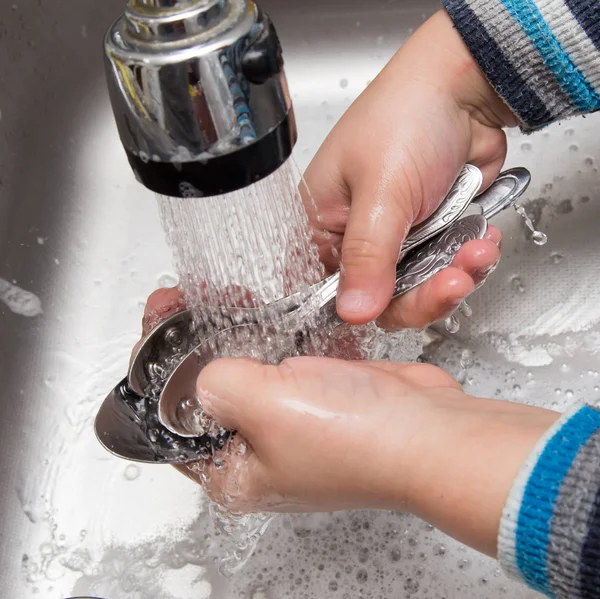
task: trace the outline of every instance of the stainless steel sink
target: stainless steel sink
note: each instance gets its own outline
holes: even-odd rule
[[[232,580],[219,577],[206,551],[222,540],[214,531],[200,490],[170,468],[130,465],[107,454],[94,439],[92,419],[106,392],[125,371],[130,349],[138,337],[144,298],[160,284],[172,284],[173,276],[153,197],[133,179],[119,142],[105,91],[101,49],[102,32],[123,9],[124,0],[16,0],[0,6],[0,312],[1,454],[0,518],[2,598],[92,596],[107,598],[194,598],[413,597],[532,597],[536,594],[506,580],[492,560],[482,558],[410,516],[385,512],[285,516],[275,520],[248,566]],[[599,115],[562,124],[530,137],[511,134],[509,164],[529,167],[534,179],[526,200],[538,227],[550,236],[547,246],[536,247],[516,214],[503,214],[496,220],[505,230],[504,259],[491,281],[471,299],[475,314],[456,336],[434,330],[425,355],[463,378],[469,392],[561,408],[580,396],[600,397],[597,354],[600,347],[600,236],[599,140],[592,132],[600,122]],[[439,4],[432,1],[264,0],[282,39],[300,134],[295,159],[304,167],[335,121],[405,39]],[[16,295],[15,286],[36,295]]]

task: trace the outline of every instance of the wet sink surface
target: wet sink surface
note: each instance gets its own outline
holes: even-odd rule
[[[0,6],[0,279],[33,293],[22,315],[0,302],[1,459],[0,516],[3,598],[16,599],[90,594],[107,598],[344,597],[532,597],[537,595],[506,580],[493,561],[479,557],[414,518],[400,514],[368,513],[280,517],[270,528],[249,566],[232,580],[220,579],[203,555],[204,548],[217,541],[200,491],[169,468],[130,465],[106,454],[95,441],[92,426],[94,413],[107,391],[125,372],[129,352],[138,335],[144,299],[156,286],[173,284],[173,274],[152,194],[139,186],[131,175],[117,137],[104,88],[101,57],[102,32],[124,7],[121,0],[67,2],[63,0],[20,0]],[[592,133],[600,119],[594,117],[569,121],[527,138],[516,133],[510,137],[509,166],[528,166],[534,178],[526,199],[537,226],[549,235],[547,246],[535,247],[516,213],[503,214],[494,221],[505,230],[504,259],[489,283],[472,298],[474,316],[457,335],[434,333],[426,355],[466,381],[468,392],[561,408],[581,396],[600,397],[597,356],[600,345],[600,297],[597,224],[600,220],[599,143]],[[334,122],[403,41],[438,5],[433,2],[370,2],[340,2],[297,2],[265,1],[282,39],[300,133],[295,159],[304,167]]]

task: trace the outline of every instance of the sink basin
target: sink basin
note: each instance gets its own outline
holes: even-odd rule
[[[394,597],[528,598],[538,595],[506,579],[494,561],[477,555],[411,516],[386,511],[284,516],[275,519],[246,568],[231,579],[221,578],[206,553],[223,539],[214,531],[202,491],[170,468],[129,464],[109,455],[97,444],[92,425],[95,412],[109,389],[125,374],[130,349],[138,337],[144,300],[155,287],[175,282],[153,195],[135,181],[121,148],[105,91],[101,49],[102,32],[123,9],[124,0],[16,0],[0,6],[0,430],[2,483],[0,487],[1,579],[4,599],[91,597],[140,599]],[[559,124],[528,138],[511,131],[508,165],[529,167],[534,179],[524,201],[539,229],[548,234],[548,245],[536,247],[520,218],[512,211],[494,219],[505,231],[503,260],[489,282],[471,298],[474,316],[453,336],[434,326],[424,356],[464,380],[468,392],[562,409],[578,397],[600,397],[597,363],[600,346],[599,224],[600,220],[600,142],[593,132],[600,122],[600,115]],[[410,34],[439,4],[432,1],[264,0],[282,40],[300,136],[294,157],[303,169],[336,120]]]

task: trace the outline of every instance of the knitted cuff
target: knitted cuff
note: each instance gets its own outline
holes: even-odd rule
[[[584,588],[598,589],[600,574],[598,570],[598,553],[600,549],[600,410],[588,405],[577,405],[566,413],[538,442],[515,481],[504,509],[499,531],[498,557],[503,567],[511,576],[522,579],[526,584],[550,597],[582,597]]]
[[[592,112],[600,109],[600,21],[597,16],[600,9],[600,0],[443,0],[443,4],[473,56],[491,84],[519,119],[523,130],[532,131],[552,122],[572,115]]]

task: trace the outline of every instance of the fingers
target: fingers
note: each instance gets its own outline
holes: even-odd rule
[[[142,324],[142,335],[145,336],[150,333],[153,328],[162,321],[185,307],[183,302],[184,298],[183,292],[177,287],[171,288],[163,288],[155,290],[149,297],[145,306]]]
[[[498,228],[490,225],[484,239],[470,241],[461,248],[454,259],[452,266],[442,271],[418,287],[392,301],[386,310],[378,320],[379,326],[392,330],[404,328],[421,328],[450,315],[467,296],[478,286],[482,284],[499,261],[502,235]]]
[[[499,249],[501,249],[502,239],[502,233],[500,229],[492,225],[488,225],[488,228],[484,237],[484,239],[488,239],[494,242]]]
[[[359,324],[371,321],[379,316],[391,299],[393,289],[395,268],[401,245],[414,218],[411,207],[413,201],[407,196],[403,201],[395,200],[385,193],[379,194],[371,188],[358,191],[354,197],[352,207],[343,241],[341,258],[342,272],[337,300],[337,311],[342,319],[352,324]]]
[[[455,267],[448,267],[440,272],[430,279],[409,292],[392,301],[388,307],[378,320],[378,325],[385,329],[394,330],[405,328],[423,328],[436,321],[454,312],[462,300],[474,290],[474,282],[468,274]]]
[[[220,359],[212,362],[203,369],[198,377],[196,385],[197,394],[203,409],[214,418],[223,427],[230,430],[236,430],[244,434],[255,420],[255,415],[259,410],[259,403],[265,400],[255,392],[265,384],[265,373],[270,367],[264,366],[261,362],[247,358],[236,359]]]
[[[497,245],[492,241],[488,239],[474,240],[465,245],[457,254],[453,262],[453,266],[460,269],[471,277],[475,285],[481,283],[495,266],[500,258],[500,251]]]
[[[182,291],[176,287],[171,288],[163,288],[155,290],[149,297],[146,303],[142,320],[142,335],[140,339],[133,348],[131,355],[130,360],[135,356],[137,351],[143,340],[158,324],[173,314],[185,308],[184,295]]]

